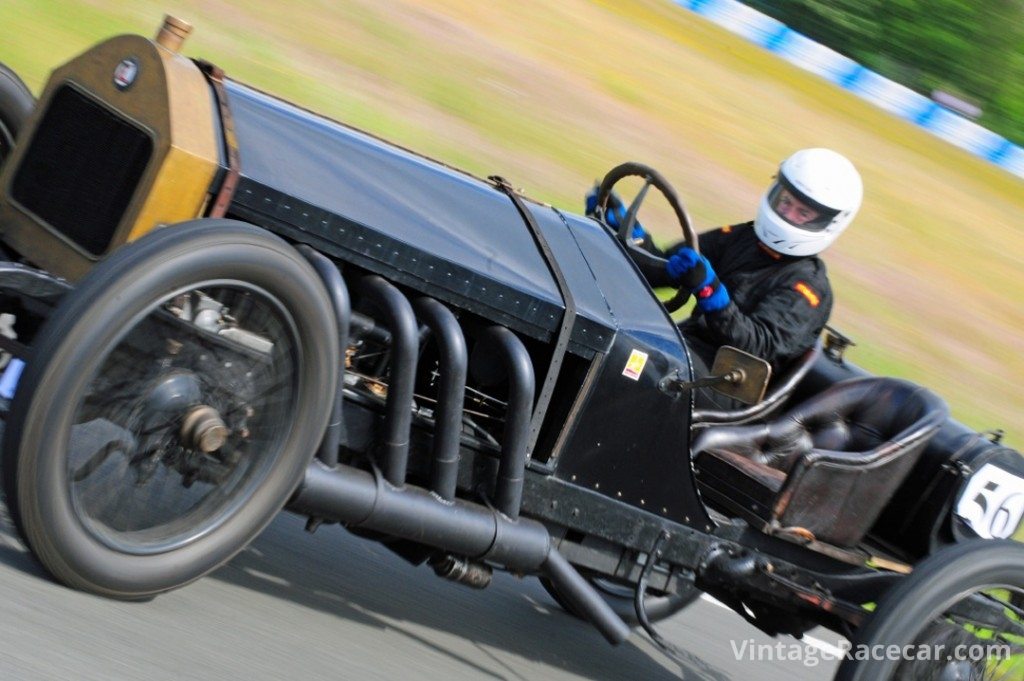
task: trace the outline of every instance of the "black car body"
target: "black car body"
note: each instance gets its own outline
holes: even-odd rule
[[[0,267],[4,305],[18,315],[19,340],[4,340],[6,350],[29,361],[29,388],[20,387],[13,414],[25,422],[8,437],[7,470],[18,469],[16,433],[30,429],[31,391],[46,387],[34,334],[45,336],[45,349],[60,346],[47,319],[75,289],[79,307],[121,254],[170,240],[178,222],[207,219],[207,232],[225,219],[266,230],[306,255],[331,297],[341,330],[336,415],[289,508],[310,518],[310,528],[335,521],[447,576],[480,585],[493,566],[543,574],[569,608],[596,621],[610,641],[623,639],[619,620],[604,608],[595,585],[651,593],[683,604],[698,587],[710,591],[765,631],[798,633],[818,623],[844,632],[868,619],[861,604],[873,601],[920,560],[966,538],[1021,536],[1015,501],[982,495],[974,522],[962,517],[972,476],[987,465],[1024,484],[1021,455],[943,416],[896,489],[868,501],[878,519],[858,542],[843,547],[747,517],[707,491],[692,457],[696,436],[771,418],[863,373],[843,358],[841,338],[833,335],[825,351],[810,352],[769,398],[771,410],[695,419],[691,392],[670,388],[692,379],[686,340],[638,270],[627,247],[603,222],[525,199],[500,178],[479,179],[224,77],[216,68],[139,37],[123,36],[101,45],[55,72],[2,165],[0,215],[8,261]],[[165,590],[215,567],[205,564],[195,572],[132,589],[114,582],[91,590],[122,596]],[[442,452],[440,427],[446,402],[465,406],[454,415],[455,445]],[[25,509],[19,525],[31,537],[46,533]],[[7,473],[8,496],[26,496],[18,473]],[[84,586],[52,559],[42,561],[64,581]],[[444,377],[454,371],[462,380],[446,388]],[[990,525],[1000,504],[1002,526]],[[217,475],[192,471],[202,483]]]

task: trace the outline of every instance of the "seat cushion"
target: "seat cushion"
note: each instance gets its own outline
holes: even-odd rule
[[[846,548],[858,544],[889,501],[931,437],[949,415],[945,404],[930,391],[906,381],[888,378],[860,378],[838,383],[791,409],[787,414],[766,424],[705,429],[696,439],[693,449],[701,493],[721,509],[756,521],[761,529],[773,526],[802,528],[823,542]]]

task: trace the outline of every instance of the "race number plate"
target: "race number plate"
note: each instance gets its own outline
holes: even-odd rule
[[[956,512],[979,536],[986,538],[1008,538],[1014,535],[1024,517],[1024,478],[1004,470],[992,464],[985,464],[969,481],[965,490],[959,499]]]

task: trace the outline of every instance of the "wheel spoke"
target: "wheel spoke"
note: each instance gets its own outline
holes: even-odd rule
[[[1024,619],[1021,615],[1021,604],[1024,600],[1024,546],[1012,541],[974,539],[942,547],[913,566],[913,571],[881,595],[872,614],[857,630],[852,638],[854,655],[843,659],[836,676],[837,681],[1016,681],[1024,680]]]
[[[72,498],[89,530],[100,540],[129,554],[162,551],[201,536],[233,512],[235,504],[268,472],[290,417],[295,390],[294,333],[290,319],[272,297],[238,286],[191,290],[157,306],[122,337],[92,379],[76,416],[68,467]],[[258,339],[265,354],[218,335],[217,330],[231,325]],[[196,311],[204,301],[217,301],[199,312],[206,315],[200,328]],[[237,311],[230,306],[245,300]]]
[[[973,681],[1000,681],[1024,678],[1024,629],[1019,608],[1013,604],[1011,594],[1021,593],[1014,589],[992,589],[967,595],[960,599],[924,628],[913,644],[913,651],[927,649],[931,656],[927,661],[905,659],[899,666],[893,678],[897,681],[929,681],[933,679],[961,679]]]
[[[71,478],[73,482],[80,482],[86,479],[100,467],[115,452],[127,453],[131,447],[130,443],[120,440],[116,440],[108,443],[102,447],[91,457],[83,464],[72,472]]]
[[[30,550],[54,577],[69,586],[116,598],[142,598],[190,583],[235,555],[280,511],[300,482],[327,425],[336,391],[339,356],[336,318],[330,298],[315,270],[288,243],[264,229],[235,220],[206,218],[155,230],[113,250],[76,282],[74,294],[62,297],[33,338],[33,365],[19,383],[19,407],[6,415],[3,491],[15,522]]]

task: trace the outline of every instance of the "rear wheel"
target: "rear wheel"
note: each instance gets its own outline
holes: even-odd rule
[[[1008,541],[979,540],[941,550],[920,563],[912,573],[882,598],[870,620],[857,632],[849,659],[844,660],[836,676],[836,681],[1020,681],[1024,676],[1024,546]]]
[[[268,232],[231,220],[202,220],[157,231],[115,252],[89,273],[61,303],[40,331],[12,407],[4,442],[4,486],[13,517],[34,554],[56,578],[70,586],[115,597],[136,598],[167,590],[194,580],[232,557],[279,511],[300,480],[324,431],[337,379],[338,348],[331,304],[316,274],[292,247]]]

